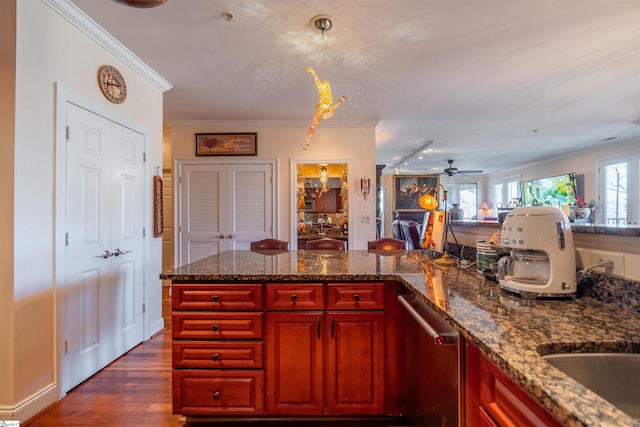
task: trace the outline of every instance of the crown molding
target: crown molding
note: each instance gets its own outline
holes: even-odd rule
[[[228,128],[248,128],[252,127],[273,128],[297,128],[301,127],[308,128],[310,120],[295,120],[290,120],[195,120],[185,120],[165,121],[166,125],[172,129],[185,128],[211,129]],[[352,128],[357,127],[374,128],[378,125],[379,120],[364,119],[360,120],[337,120],[333,119],[328,121],[323,122],[321,126],[327,128]]]
[[[68,0],[40,0],[45,4],[51,8],[79,29],[85,34],[110,53],[127,65],[144,78],[151,84],[163,92],[169,91],[173,86],[141,60],[75,5]]]

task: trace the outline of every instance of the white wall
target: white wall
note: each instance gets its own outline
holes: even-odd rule
[[[597,160],[640,152],[640,138],[603,143],[601,148],[580,151],[562,157],[517,168],[506,169],[499,173],[487,174],[486,181],[487,185],[494,179],[516,175],[520,175],[523,181],[559,175],[573,172],[584,175],[584,200],[597,200]]]
[[[12,320],[2,317],[3,326],[14,324],[13,333],[3,334],[2,352],[10,355],[1,359],[0,372],[3,392],[0,396],[0,419],[16,418],[24,421],[57,400],[57,360],[59,351],[56,346],[55,220],[56,134],[55,88],[57,83],[85,96],[93,103],[104,106],[149,130],[150,137],[148,158],[151,165],[162,165],[162,92],[83,33],[42,0],[17,0],[15,140],[7,142],[15,148],[14,160],[15,170],[13,178],[15,198],[13,204],[13,280],[9,280],[12,271],[3,273],[1,296],[14,294],[10,310],[14,311]],[[101,93],[97,81],[97,71],[102,64],[115,65],[125,74],[130,95],[125,103],[117,106],[108,103]],[[161,240],[149,238],[149,264],[150,274],[148,324],[162,325],[160,273]],[[3,221],[10,216],[0,213]],[[155,169],[151,166],[149,180]],[[147,206],[152,202],[150,193]]]
[[[349,172],[350,178],[351,197],[349,214],[351,218],[349,229],[351,249],[367,249],[366,241],[375,239],[375,196],[373,192],[365,201],[359,191],[359,179],[365,175],[375,182],[375,123],[347,124],[339,122],[333,119],[319,123],[308,151],[302,149],[308,128],[308,123],[192,123],[170,123],[172,138],[172,158],[177,159],[195,158],[195,134],[211,132],[257,132],[259,158],[278,159],[277,181],[278,185],[276,197],[277,209],[277,226],[276,237],[283,240],[291,240],[292,223],[298,220],[291,217],[291,196],[295,190],[295,177],[290,177],[290,164],[292,160],[311,160],[329,163],[340,163],[347,159],[353,161],[354,170]],[[361,223],[362,215],[369,215],[371,222]]]

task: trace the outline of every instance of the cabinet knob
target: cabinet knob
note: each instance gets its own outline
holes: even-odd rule
[[[296,302],[298,297],[297,298],[297,294],[293,293],[295,294],[290,295],[292,296],[290,297],[293,302]]]
[[[216,400],[220,400],[221,394],[222,393],[218,391],[213,394],[213,399]]]
[[[216,324],[212,326],[212,331],[214,332],[218,332],[219,330],[219,325]]]
[[[221,234],[217,236],[218,238],[223,239],[225,238],[225,235],[223,234]]]
[[[360,295],[358,294],[354,294],[353,298],[355,302],[359,302],[360,299]]]
[[[216,353],[212,355],[212,360],[214,361],[218,361],[220,358],[220,354],[218,353]]]
[[[219,297],[218,295],[214,295],[212,298],[213,303],[214,302],[218,302],[219,301]]]

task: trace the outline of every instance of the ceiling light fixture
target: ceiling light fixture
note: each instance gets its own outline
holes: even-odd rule
[[[415,156],[416,157],[421,160],[423,158],[423,154],[433,151],[434,147],[434,141],[430,140],[432,141],[428,141],[422,145],[415,151],[409,155],[405,157],[393,166],[394,170],[398,169],[401,165],[408,166],[409,160]]]
[[[326,189],[328,181],[328,171],[327,166],[323,164],[320,169],[319,172],[319,179],[322,185],[322,189]]]
[[[328,80],[321,81],[315,72],[311,67],[307,66],[305,69],[312,75],[317,87],[318,95],[318,100],[316,109],[306,139],[303,149],[308,150],[310,141],[314,134],[317,125],[321,119],[327,120],[331,118],[336,108],[346,100],[346,96],[342,96],[334,105],[331,88]],[[324,76],[324,33],[334,26],[330,18],[326,16],[315,16],[311,21],[314,27],[322,32],[322,48],[321,52],[322,62],[322,72]]]
[[[158,6],[166,2],[168,0],[114,0],[115,2],[134,7],[141,8],[150,8]]]

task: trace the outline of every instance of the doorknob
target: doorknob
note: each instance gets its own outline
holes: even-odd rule
[[[111,253],[109,250],[105,250],[99,255],[94,257],[99,258],[97,257],[106,259],[113,256],[114,254],[115,253]]]
[[[112,255],[118,257],[120,255],[132,252],[133,251],[127,250],[123,251],[118,248],[114,249],[114,250]]]

